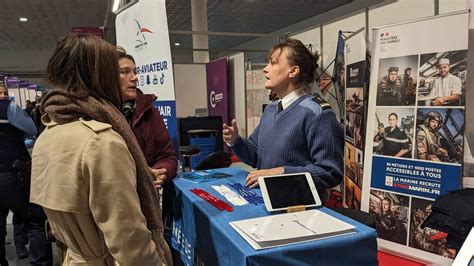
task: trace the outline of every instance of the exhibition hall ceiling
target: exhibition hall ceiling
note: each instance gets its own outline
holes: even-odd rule
[[[23,50],[50,50],[54,48],[57,38],[71,31],[71,27],[97,27],[106,25],[105,32],[106,39],[115,43],[115,31],[114,24],[115,16],[110,11],[113,0],[0,0],[0,18],[1,22],[0,33],[0,49]],[[230,0],[208,0],[208,32],[269,33],[353,2],[352,0]],[[166,0],[169,30],[191,31],[191,0]],[[221,36],[209,36],[209,49],[226,49],[248,41],[256,37],[241,36],[237,37]],[[192,49],[192,35],[169,34],[171,43],[180,43],[180,49]],[[25,22],[19,21],[19,17],[25,17],[29,20]]]

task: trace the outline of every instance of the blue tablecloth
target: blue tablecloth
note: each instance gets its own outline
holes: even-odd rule
[[[179,177],[174,180],[175,190],[175,197],[173,201],[174,209],[174,216],[172,234],[172,247],[179,251],[181,258],[186,265],[198,264],[202,262],[206,265],[355,265],[377,265],[377,254],[376,231],[327,208],[323,207],[320,210],[350,224],[356,226],[357,233],[330,238],[256,251],[228,224],[233,221],[270,215],[266,210],[264,204],[255,205],[249,204],[240,207],[234,206],[234,212],[220,211],[190,191],[194,188],[202,189],[223,200],[226,199],[210,186],[231,183],[244,183],[247,172],[239,168],[225,168],[216,170],[223,173],[231,174],[233,176],[202,183],[196,183]],[[255,189],[256,193],[261,194],[260,189]]]

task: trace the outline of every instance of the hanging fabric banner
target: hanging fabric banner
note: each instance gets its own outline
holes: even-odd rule
[[[207,104],[209,116],[221,116],[224,123],[229,123],[229,100],[228,96],[229,92],[228,81],[228,58],[223,58],[218,60],[213,61],[206,64],[207,95],[208,100],[208,104]]]
[[[8,89],[9,93],[9,97],[14,100],[16,104],[21,105],[21,97],[19,87],[19,81],[17,77],[8,76],[6,77],[5,78],[5,84]]]
[[[28,91],[29,85],[29,81],[25,80],[19,80],[19,90],[21,97],[21,102],[20,106],[23,108],[26,108],[27,106],[27,102],[25,102],[29,100],[31,101],[29,97],[30,96]]]
[[[166,11],[165,0],[141,0],[118,14],[116,18],[116,24],[117,44],[125,49],[130,54],[134,57],[136,64],[136,68],[138,80],[138,87],[146,94],[154,94],[158,97],[154,104],[155,108],[159,111],[168,129],[170,135],[177,150],[178,144],[178,137],[176,117],[176,109],[173,70]]]
[[[345,109],[346,116],[345,121],[345,164],[344,187],[344,205],[350,208],[361,209],[361,201],[363,178],[364,137],[365,119],[366,115],[365,111],[367,103],[366,88],[365,86],[366,82],[365,72],[366,66],[366,55],[367,51],[366,46],[365,31],[363,27],[345,40],[345,67],[340,70],[342,73],[342,79],[346,81],[340,83],[345,85]]]
[[[362,209],[372,214],[376,221],[380,247],[391,252],[399,253],[429,262],[445,264],[450,262],[454,255],[447,247],[445,236],[438,231],[427,228],[421,228],[421,224],[431,211],[433,200],[451,190],[461,189],[461,178],[465,107],[468,36],[468,12],[458,12],[374,29],[373,34],[374,46],[371,77],[365,151],[364,177],[368,180],[363,184]]]
[[[334,61],[334,65],[332,78],[334,90],[334,94],[337,102],[338,113],[337,111],[339,121],[344,121],[345,109],[345,96],[344,92],[345,86],[344,68],[345,64],[344,62],[345,60],[344,56],[345,42],[344,37],[341,30],[338,33],[338,40],[336,50],[336,55]]]

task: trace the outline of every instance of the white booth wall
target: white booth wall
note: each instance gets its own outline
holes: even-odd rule
[[[182,117],[195,116],[195,108],[207,108],[207,97],[206,74],[206,69],[205,64],[174,64],[175,97],[176,103],[176,117]]]
[[[246,116],[247,118],[246,103],[246,87],[245,64],[245,56],[243,52],[229,56],[229,72],[229,110],[230,120],[236,118],[238,130],[240,135],[245,138],[247,137],[247,123]]]

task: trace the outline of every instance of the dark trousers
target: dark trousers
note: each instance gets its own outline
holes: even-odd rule
[[[26,225],[26,221],[22,218],[16,215],[13,215],[13,222],[14,244],[18,251],[19,248],[24,247],[28,244],[29,240],[28,233],[28,229]]]
[[[9,265],[5,255],[6,219],[10,210],[20,218],[25,220],[29,235],[30,240],[29,253],[29,260],[31,265],[53,265],[52,247],[50,242],[46,238],[46,234],[45,225],[46,217],[41,207],[40,206],[29,203],[29,196],[26,191],[20,190],[15,175],[11,173],[0,173],[0,265]]]
[[[168,182],[163,185],[162,198],[162,216],[164,228],[164,237],[170,246],[171,247],[172,226],[173,218],[173,199],[175,191],[173,182]]]

